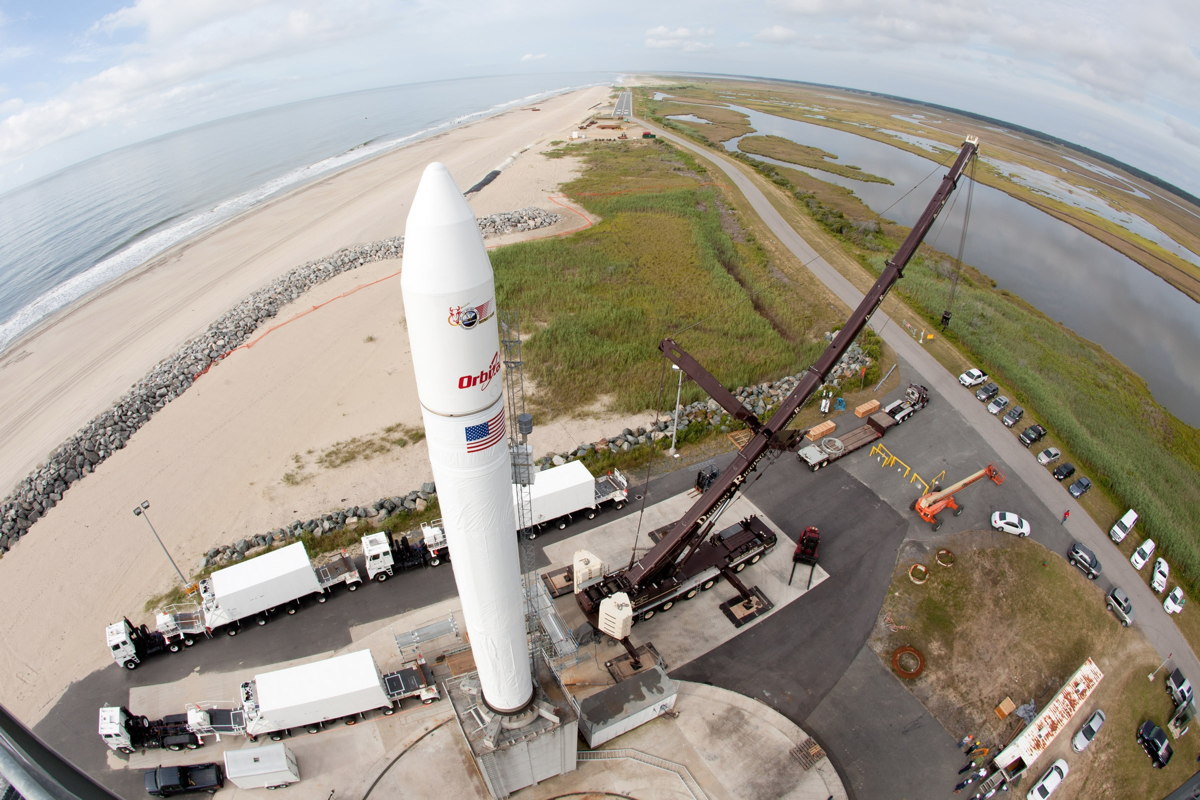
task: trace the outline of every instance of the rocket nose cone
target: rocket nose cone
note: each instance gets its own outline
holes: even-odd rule
[[[424,171],[412,203],[407,219],[407,227],[440,226],[452,225],[467,219],[474,220],[474,215],[446,166],[438,161],[428,165]]]

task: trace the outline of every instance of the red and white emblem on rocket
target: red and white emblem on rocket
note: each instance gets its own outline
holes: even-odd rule
[[[492,308],[493,302],[489,300],[479,305],[453,306],[449,307],[448,322],[451,326],[456,326],[466,329],[471,329],[490,318],[493,313]]]

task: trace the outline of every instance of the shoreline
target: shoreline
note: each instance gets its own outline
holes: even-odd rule
[[[312,470],[293,486],[283,478],[297,463],[340,443],[420,420],[399,295],[399,259],[381,259],[320,283],[277,311],[276,320],[296,320],[224,360],[161,410],[40,520],[25,541],[3,556],[0,603],[17,610],[37,597],[37,614],[15,614],[0,624],[7,646],[0,656],[0,668],[11,676],[2,700],[21,720],[33,725],[51,709],[70,682],[112,663],[98,638],[104,625],[127,614],[141,618],[144,601],[173,585],[173,571],[132,508],[147,499],[163,544],[186,573],[210,547],[340,507],[404,493],[431,477],[424,446],[403,447],[335,469]],[[469,185],[509,157],[515,160],[485,190],[468,199],[477,217],[532,206],[563,212],[545,197],[577,172],[574,159],[540,157],[547,141],[564,139],[611,90],[595,87],[552,98],[536,115],[517,109],[424,140],[309,185],[181,246],[81,304],[30,339],[0,363],[0,396],[11,411],[0,432],[8,444],[0,457],[0,473],[12,487],[67,438],[233,305],[296,266],[356,243],[378,241],[399,234],[420,173],[428,161],[443,160],[462,185]],[[553,422],[536,430],[531,442],[539,452],[563,451],[645,419],[601,413]],[[580,220],[566,217],[538,235],[579,228]]]

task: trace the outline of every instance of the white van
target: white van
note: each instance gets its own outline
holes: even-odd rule
[[[225,751],[225,775],[238,787],[243,789],[262,788],[273,789],[285,787],[300,780],[298,764],[294,754],[284,743],[276,743]]]
[[[1138,514],[1133,509],[1129,509],[1113,526],[1110,531],[1110,537],[1116,543],[1121,543],[1132,529],[1138,518]]]

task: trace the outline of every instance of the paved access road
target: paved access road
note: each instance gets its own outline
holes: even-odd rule
[[[1169,615],[1162,610],[1162,598],[1152,592],[1145,577],[1134,570],[1128,560],[1112,546],[1105,529],[1098,526],[1046,469],[1022,469],[1012,477],[1023,482],[1043,505],[1059,518],[1064,510],[1072,511],[1064,529],[1099,555],[1107,581],[1122,587],[1129,595],[1135,608],[1136,623],[1159,654],[1195,680],[1200,680],[1200,661]],[[999,424],[967,390],[897,324],[881,311],[876,311],[870,324],[896,353],[920,375],[923,383],[943,397],[981,435],[989,450],[1012,465],[1035,464],[1036,445],[1029,451],[1020,444],[1013,431]],[[787,224],[754,183],[731,160],[714,158],[712,151],[661,129],[651,128],[664,138],[694,153],[719,170],[746,198],[775,236],[842,301],[853,308],[864,296]],[[1036,421],[1027,414],[1019,429]]]

